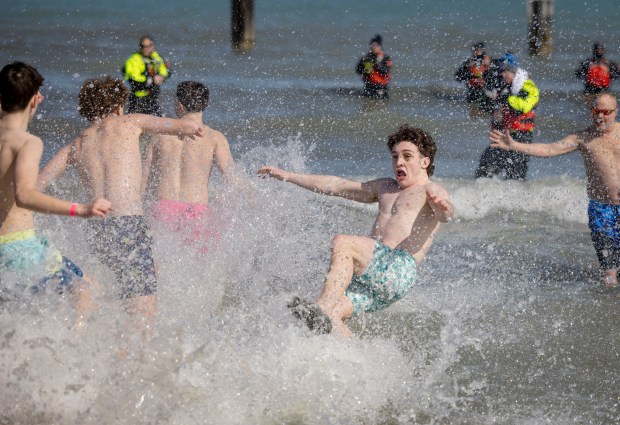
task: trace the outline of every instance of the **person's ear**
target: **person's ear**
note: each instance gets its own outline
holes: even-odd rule
[[[431,161],[429,157],[424,157],[422,160],[422,168],[425,169],[430,165]]]

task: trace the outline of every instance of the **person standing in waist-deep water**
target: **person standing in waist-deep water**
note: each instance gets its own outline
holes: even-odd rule
[[[309,303],[295,296],[289,305],[294,316],[304,321],[309,328],[318,333],[335,333],[346,336],[353,335],[344,321],[353,316],[386,308],[406,295],[415,282],[418,268],[431,245],[441,223],[449,222],[455,213],[447,191],[439,184],[430,180],[435,168],[434,162],[436,146],[431,136],[423,130],[405,124],[389,137],[387,145],[391,155],[393,178],[380,178],[364,182],[348,180],[334,176],[302,174],[285,171],[274,167],[263,167],[258,172],[321,194],[341,197],[364,203],[378,203],[378,209],[370,236],[338,235],[333,238],[331,262],[321,293],[316,303]]]
[[[123,68],[124,79],[129,82],[130,90],[129,103],[127,109],[127,113],[140,113],[159,116],[162,116],[162,111],[159,102],[160,87],[166,79],[170,78],[170,69],[161,57],[155,50],[154,42],[152,37],[146,35],[141,37],[139,47],[139,51],[133,53],[126,61]]]
[[[584,162],[587,180],[587,192],[589,200],[588,215],[591,238],[600,264],[602,284],[609,287],[617,286],[617,273],[620,266],[620,124],[615,121],[618,115],[618,106],[616,97],[609,93],[596,94],[591,106],[592,125],[584,130],[571,134],[556,142],[547,144],[541,143],[524,144],[514,140],[508,132],[492,131],[489,137],[494,147],[511,150],[539,157],[551,157],[568,153],[577,150],[581,153]]]
[[[501,65],[500,72],[503,79],[509,86],[509,91],[498,93],[498,107],[494,114],[492,125],[492,129],[509,131],[510,135],[516,140],[523,143],[531,143],[535,126],[535,108],[539,100],[539,91],[535,84],[529,77],[527,71],[512,64],[506,62]],[[490,146],[485,149],[482,155],[477,169],[475,173],[475,178],[486,177],[493,177],[504,170],[506,179],[525,180],[527,175],[529,159],[528,155],[522,152],[512,152]]]
[[[620,76],[620,72],[617,64],[611,61],[605,57],[605,48],[603,44],[598,42],[593,45],[593,50],[592,57],[582,62],[575,72],[576,77],[584,81],[584,91],[588,97],[588,105],[593,99],[592,95],[603,92],[608,91],[612,80],[616,79]]]
[[[364,56],[359,61],[356,68],[356,73],[361,74],[364,84],[364,95],[366,96],[384,99],[388,99],[388,88],[391,77],[391,69],[393,64],[391,58],[383,52],[382,37],[378,34],[370,40],[371,50]]]
[[[484,75],[491,65],[491,57],[485,53],[483,42],[478,42],[473,44],[471,48],[472,52],[471,56],[466,60],[462,64],[455,73],[455,80],[461,82],[465,83],[467,92],[466,99],[468,103],[482,111],[490,113],[492,109],[490,106],[491,102],[484,93],[485,85]]]

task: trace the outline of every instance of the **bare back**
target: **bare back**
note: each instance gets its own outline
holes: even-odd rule
[[[588,181],[588,195],[590,199],[594,199],[606,204],[620,205],[620,123],[614,123],[610,132],[601,134],[594,134],[591,130],[587,130],[577,136],[578,142],[578,148],[581,153],[583,158]]]
[[[102,197],[107,199],[115,206],[114,215],[141,215],[143,211],[141,200],[141,187],[142,173],[139,140],[143,130],[127,116],[112,115],[96,122],[81,133],[75,141],[70,156],[70,161],[77,169],[83,183],[93,197]]]
[[[394,179],[383,179],[379,192],[379,210],[371,233],[372,237],[390,247],[406,250],[415,258],[416,262],[420,264],[432,243],[432,237],[439,228],[439,221],[427,201],[427,187],[433,183],[424,184],[401,190]]]
[[[33,213],[28,209],[17,207],[15,197],[15,183],[16,163],[18,160],[18,156],[26,156],[32,153],[36,155],[33,159],[36,163],[37,169],[42,150],[42,143],[39,138],[26,132],[12,129],[5,129],[0,123],[0,236],[17,231],[26,230],[34,227]]]
[[[204,136],[193,139],[187,138],[181,140],[176,136],[160,135],[154,136],[148,149],[147,156],[150,156],[149,163],[149,180],[147,184],[148,190],[158,199],[165,199],[198,204],[208,204],[208,188],[209,180],[214,163],[218,165],[221,171],[228,171],[228,160],[232,161],[227,142],[222,133],[205,126]]]

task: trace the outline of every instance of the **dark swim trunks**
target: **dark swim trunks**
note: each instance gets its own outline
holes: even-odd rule
[[[595,200],[590,200],[588,208],[588,215],[592,241],[602,270],[608,270],[620,268],[620,205],[608,205]]]
[[[154,263],[152,256],[152,238],[143,216],[121,216],[119,217],[111,217],[99,220],[88,221],[89,229],[86,237],[91,250],[101,261],[113,271],[118,281],[122,284],[123,288],[120,299],[124,299],[154,294],[157,286]]]

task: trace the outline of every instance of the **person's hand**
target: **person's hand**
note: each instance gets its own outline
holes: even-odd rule
[[[440,221],[444,222],[448,222],[452,220],[453,210],[451,203],[446,199],[431,186],[426,189],[427,201],[436,215],[441,216]]]
[[[260,168],[257,173],[262,177],[266,177],[267,176],[275,178],[278,180],[285,181],[286,179],[286,175],[287,173],[285,171],[275,167],[265,166],[261,168]]]
[[[503,132],[498,130],[494,130],[489,133],[489,139],[491,142],[491,147],[500,148],[506,150],[511,150],[511,144],[515,142],[513,138],[510,135],[508,130]]]
[[[85,218],[90,218],[95,216],[100,217],[105,217],[112,209],[112,204],[107,200],[103,198],[98,198],[89,205],[83,205],[82,212],[78,206],[78,216]]]
[[[186,126],[181,134],[178,136],[180,140],[184,140],[185,135],[186,136],[194,140],[197,137],[202,138],[204,135],[203,126],[195,121],[185,118],[182,119],[186,122]]]
[[[164,77],[160,75],[156,75],[153,77],[153,81],[155,85],[161,85],[164,81]]]

